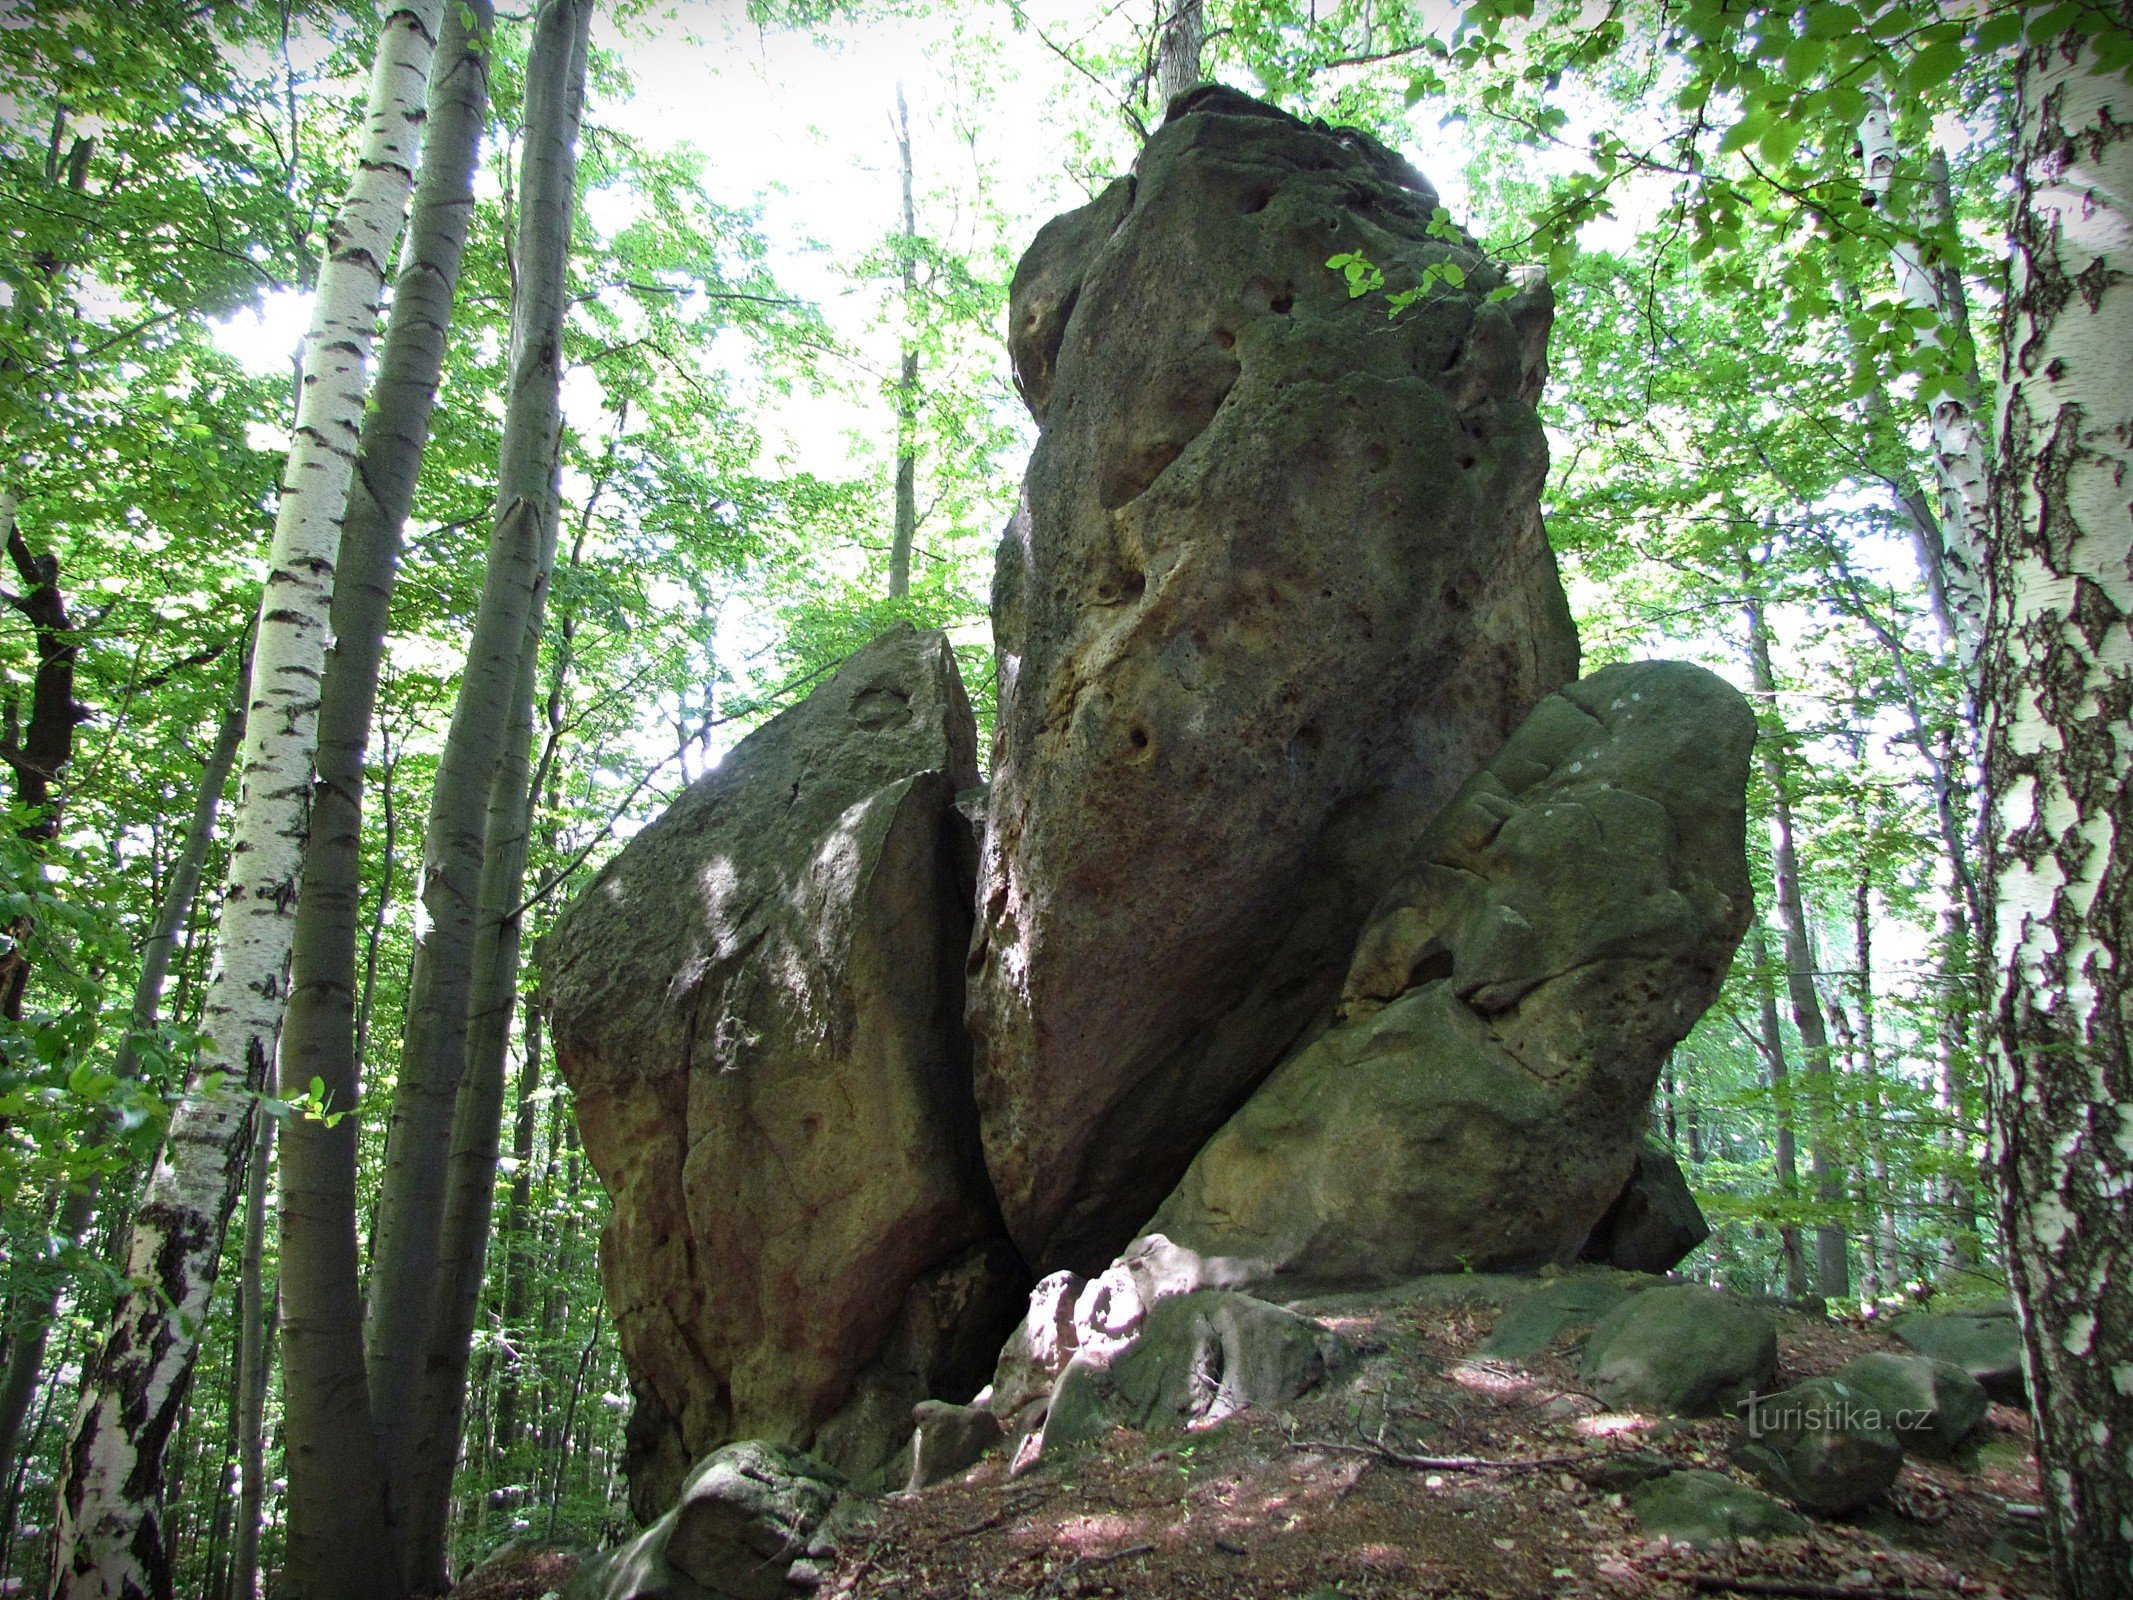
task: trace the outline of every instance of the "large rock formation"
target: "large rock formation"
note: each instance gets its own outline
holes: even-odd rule
[[[1016,272],[1009,317],[1016,376],[1042,429],[1019,510],[1000,548],[994,600],[1000,713],[969,1000],[986,1158],[1010,1231],[1035,1270],[1094,1270],[1132,1236],[1212,1134],[1298,1039],[1327,1020],[1359,928],[1422,826],[1547,694],[1576,675],[1577,643],[1537,510],[1547,451],[1535,412],[1552,309],[1544,284],[1491,300],[1504,275],[1439,215],[1434,192],[1407,163],[1362,133],[1302,122],[1224,88],[1183,96],[1128,178],[1043,230]],[[1393,320],[1382,297],[1351,299],[1327,257],[1360,249],[1398,290],[1445,263],[1463,273]]]
[[[1651,1090],[1664,1060],[1716,994],[1752,909],[1744,850],[1744,791],[1755,722],[1739,692],[1699,667],[1667,662],[1610,666],[1548,698],[1430,826],[1360,938],[1336,1026],[1290,1058],[1202,1150],[1149,1225],[1182,1249],[1225,1262],[1231,1277],[1363,1286],[1459,1268],[1519,1270],[1575,1258],[1624,1189],[1638,1158]]]
[[[856,654],[805,700],[753,733],[608,864],[560,920],[544,951],[559,1066],[574,1091],[585,1147],[615,1203],[603,1246],[603,1282],[638,1402],[631,1429],[633,1502],[641,1517],[664,1510],[692,1462],[725,1441],[748,1436],[817,1448],[856,1476],[876,1471],[909,1431],[911,1404],[934,1393],[963,1399],[982,1382],[1021,1305],[1026,1278],[1000,1235],[979,1152],[961,1011],[975,847],[955,796],[977,782],[974,725],[946,638],[902,628]]]

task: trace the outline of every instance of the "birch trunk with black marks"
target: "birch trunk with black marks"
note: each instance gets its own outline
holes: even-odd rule
[[[2133,1191],[2133,725],[2133,247],[2133,88],[2115,68],[2101,71],[2088,36],[2070,30],[2048,45],[2027,47],[2018,63],[2011,272],[2004,324],[1988,633],[1983,658],[1991,906],[1984,940],[1996,981],[1995,1048],[1987,1053],[1990,1118],[2002,1227],[2021,1324],[2058,1592],[2069,1600],[2103,1600],[2133,1592],[2133,1254],[2127,1251],[2128,1197]],[[2101,8],[2117,31],[2133,30],[2133,0]]]
[[[310,838],[294,937],[290,1004],[282,1040],[283,1070],[295,1095],[318,1086],[318,1114],[293,1119],[283,1138],[279,1203],[282,1244],[286,1498],[285,1583],[309,1600],[386,1600],[398,1590],[398,1567],[392,1560],[383,1462],[372,1425],[365,1371],[357,1221],[357,1143],[362,1064],[358,966],[364,767],[400,550],[429,434],[473,204],[472,180],[487,111],[491,5],[453,1],[444,20],[430,92],[430,128],[414,199],[409,246],[397,278],[393,316],[380,353],[376,404],[364,420],[332,608],[334,642],[324,666]]]
[[[304,840],[331,589],[361,418],[384,271],[404,219],[423,124],[425,91],[443,0],[406,0],[383,18],[353,185],[329,229],[259,616],[227,885],[204,1007],[200,1079],[173,1112],[165,1143],[136,1208],[112,1330],[84,1376],[84,1402],[65,1451],[51,1593],[55,1600],[117,1600],[170,1594],[172,1570],[160,1523],[164,1453],[187,1387],[242,1169],[256,1103],[284,1012],[283,989]]]
[[[920,356],[916,341],[917,295],[917,258],[913,160],[907,105],[901,80],[895,90],[898,147],[900,162],[902,236],[900,248],[905,333],[896,399],[897,443],[893,530],[887,590],[892,598],[907,594],[916,525],[917,406]]]
[[[1826,1299],[1842,1299],[1851,1293],[1847,1233],[1830,1215],[1844,1206],[1844,1176],[1834,1150],[1835,1101],[1828,1025],[1815,984],[1816,965],[1800,878],[1788,769],[1781,738],[1757,740],[1758,758],[1774,796],[1773,886],[1781,933],[1787,995],[1801,1046],[1810,1106],[1809,1159],[1816,1199],[1826,1216],[1815,1228],[1815,1293]],[[1779,726],[1769,632],[1761,600],[1750,593],[1745,602],[1749,631],[1751,678],[1755,691]]]
[[[1984,552],[1990,535],[1991,493],[1986,439],[1977,413],[1978,389],[1959,272],[1902,232],[1890,247],[1898,291],[1908,306],[1930,313],[1933,322],[1919,333],[1921,344],[1946,354],[1957,369],[1926,397],[1940,505],[1935,563],[1962,660],[1974,659],[1984,627]],[[1900,155],[1885,100],[1870,92],[1859,129],[1865,188],[1890,215]],[[1924,203],[1917,218],[1895,218],[1894,227],[1908,231],[1920,222],[1935,238],[1953,238],[1953,219],[1940,208],[1946,189],[1945,158],[1935,151],[1920,190]]]
[[[112,1074],[122,1080],[138,1076],[140,1041],[156,1029],[178,935],[190,916],[207,861],[215,819],[243,731],[244,668],[240,667],[238,692],[223,715],[203,768],[188,832],[167,877],[141,957],[130,1013],[130,1030],[113,1055]],[[14,1472],[23,1424],[36,1389],[59,1296],[56,1282],[35,1308],[18,1321],[0,1391],[0,1476]],[[63,1197],[51,1231],[55,1255],[80,1245],[95,1214],[102,1186],[94,1173]]]
[[[483,590],[426,825],[416,948],[378,1212],[365,1344],[371,1407],[396,1518],[413,1474],[413,1446],[432,1329],[455,1100],[464,1070],[488,805],[503,748],[529,620],[537,616],[545,554],[553,549],[563,327],[575,181],[576,139],[592,0],[545,0],[536,16],[528,70],[516,256],[517,284],[497,502]]]

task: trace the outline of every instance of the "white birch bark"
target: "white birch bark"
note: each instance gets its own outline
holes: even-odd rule
[[[1926,396],[1940,511],[1939,578],[1956,635],[1955,642],[1965,663],[1975,658],[1984,627],[1984,552],[1990,537],[1991,493],[1986,441],[1966,385],[1961,392],[1943,385]],[[1933,322],[1918,332],[1919,342],[1930,349],[1948,350],[1957,310],[1943,298],[1947,279],[1933,270],[1917,243],[1899,237],[1890,247],[1898,290],[1908,306],[1931,313]],[[1871,92],[1859,128],[1864,184],[1888,216],[1899,154],[1885,100]]]
[[[239,794],[231,829],[231,866],[217,929],[215,968],[205,999],[200,1077],[178,1105],[134,1218],[127,1254],[128,1289],[115,1306],[111,1330],[85,1376],[83,1404],[66,1448],[50,1594],[57,1600],[142,1600],[171,1594],[170,1561],[161,1526],[162,1457],[184,1396],[236,1195],[257,1101],[279,1028],[302,850],[331,590],[384,274],[405,215],[425,113],[425,88],[444,0],[407,0],[384,18],[372,73],[356,175],[327,236],[254,649]]]
[[[1991,916],[1985,936],[1998,991],[1987,1077],[1993,1150],[2051,1528],[2057,1592],[2067,1600],[2104,1600],[2133,1592],[2133,1259],[2125,1245],[2133,1182],[2133,702],[2133,174],[2133,89],[2117,71],[2091,74],[2091,39],[2072,32],[2026,49],[2018,65],[2011,267],[2003,339],[1989,626],[1983,660]],[[2115,0],[2107,25],[2133,31],[2133,0]]]

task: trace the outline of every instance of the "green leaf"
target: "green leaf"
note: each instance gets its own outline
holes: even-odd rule
[[[1851,4],[1813,4],[1806,8],[1804,33],[1809,39],[1828,40],[1860,31],[1864,25],[1856,9]]]
[[[1997,51],[2021,39],[2023,29],[2023,16],[2017,12],[2006,12],[1988,18],[1978,26],[1973,39],[1974,47],[1981,51]]]
[[[1937,87],[1951,79],[1964,63],[1964,51],[1960,41],[1944,41],[1927,47],[1912,58],[1904,72],[1905,87],[1912,93],[1922,93]]]

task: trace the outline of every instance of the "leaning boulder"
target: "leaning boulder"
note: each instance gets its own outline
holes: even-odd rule
[[[1581,1258],[1635,1272],[1667,1273],[1710,1236],[1710,1230],[1672,1153],[1648,1137],[1640,1148],[1628,1183],[1598,1224],[1581,1252]]]
[[[1574,1259],[1629,1181],[1658,1070],[1716,994],[1749,915],[1744,794],[1755,723],[1743,697],[1713,674],[1684,663],[1612,665],[1548,698],[1438,816],[1364,930],[1344,990],[1341,1022],[1286,1061],[1203,1149],[1150,1224],[1184,1248],[1288,1282],[1365,1287],[1450,1269],[1517,1270]]]
[[[955,795],[977,782],[975,727],[946,637],[904,627],[858,652],[804,700],[751,734],[607,864],[560,919],[542,954],[559,1064],[573,1090],[585,1147],[615,1203],[601,1252],[604,1286],[637,1403],[630,1432],[632,1505],[645,1517],[671,1502],[688,1463],[739,1436],[821,1447],[857,1476],[879,1470],[909,1434],[911,1404],[929,1394],[964,1399],[982,1379],[1022,1296],[1020,1260],[999,1236],[980,1156],[960,1007],[975,852]]]
[[[1582,1373],[1609,1406],[1648,1413],[1693,1416],[1723,1415],[1768,1384],[1777,1371],[1776,1325],[1767,1314],[1719,1292],[1692,1285],[1673,1285],[1636,1295],[1602,1317],[1586,1343]]]
[[[1126,179],[1039,233],[1012,283],[1009,330],[1018,383],[1041,427],[1020,507],[999,549],[993,602],[1000,706],[969,1000],[986,1156],[1010,1231],[1035,1269],[1092,1271],[1136,1233],[1199,1148],[1333,1002],[1357,932],[1418,831],[1545,695],[1576,675],[1577,640],[1538,512],[1548,453],[1536,411],[1553,302],[1544,283],[1515,286],[1440,214],[1436,195],[1410,165],[1365,133],[1306,121],[1212,85],[1181,97]],[[1395,320],[1379,296],[1352,300],[1329,254],[1364,252],[1395,289],[1441,280]]]

